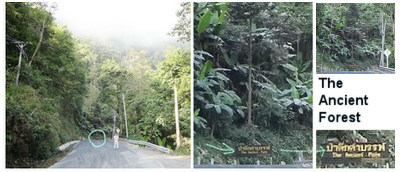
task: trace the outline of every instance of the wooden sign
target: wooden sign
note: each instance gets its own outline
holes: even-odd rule
[[[388,145],[385,143],[330,143],[322,145],[326,151],[321,159],[323,163],[327,164],[348,163],[352,163],[361,162],[362,159],[371,159],[388,158],[389,155],[388,150]]]
[[[265,157],[270,155],[271,153],[271,146],[269,145],[242,145],[236,147],[235,155],[238,156],[255,157]]]

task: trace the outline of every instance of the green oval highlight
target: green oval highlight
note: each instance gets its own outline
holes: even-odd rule
[[[106,142],[106,135],[104,131],[99,129],[95,129],[97,130],[94,130],[88,135],[88,139],[90,143],[91,143],[93,147],[98,148],[104,146]],[[102,132],[104,137],[104,142],[100,145],[96,145],[91,141],[90,137],[94,132],[98,132],[96,131],[101,132]]]

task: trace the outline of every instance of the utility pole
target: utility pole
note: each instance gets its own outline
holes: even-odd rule
[[[12,42],[15,43],[20,52],[19,55],[19,59],[17,69],[16,84],[18,86],[20,72],[22,60],[22,55],[25,55],[24,48],[27,44],[31,44],[30,42],[14,41]]]
[[[179,147],[181,142],[180,139],[180,130],[179,121],[178,106],[177,92],[176,83],[174,86],[174,93],[175,109],[175,115],[176,129],[177,143],[177,147]]]
[[[126,136],[128,140],[128,131],[127,120],[126,111],[125,98],[123,92],[122,95],[123,104],[124,112],[125,120],[126,132]]]
[[[385,37],[386,21],[384,18],[382,13],[381,12],[380,18],[381,24],[381,28],[380,30],[382,38],[381,47],[381,53],[380,66],[384,66],[385,57],[384,52]],[[388,67],[388,58],[386,62],[387,64]]]
[[[113,119],[114,123],[113,126],[113,130],[112,139],[115,134],[115,129],[116,117],[114,112],[113,114]]]

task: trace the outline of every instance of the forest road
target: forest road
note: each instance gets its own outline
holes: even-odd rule
[[[375,72],[371,71],[326,71],[322,72],[317,72],[317,74],[375,74]]]
[[[93,147],[88,140],[82,140],[67,156],[49,168],[190,168],[190,156],[182,156],[170,155],[154,150],[133,145],[128,143],[122,142],[119,143],[119,149],[113,149],[113,140],[108,140],[104,146],[97,148]],[[91,140],[95,145],[99,145],[103,143],[103,140]]]
[[[393,74],[395,73],[394,70],[390,70],[374,69],[376,70],[366,71],[329,71],[317,72],[317,74]]]

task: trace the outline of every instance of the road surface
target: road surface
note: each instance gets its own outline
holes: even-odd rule
[[[393,74],[396,72],[393,70],[377,69],[373,69],[375,70],[367,71],[329,71],[317,72],[317,74]]]
[[[306,160],[301,162],[297,161],[292,164],[284,165],[245,165],[241,164],[236,165],[228,164],[216,164],[212,165],[208,164],[198,165],[194,165],[194,168],[312,168],[312,160]]]
[[[194,165],[194,168],[312,168],[312,165],[307,166],[297,165]]]
[[[82,140],[69,154],[60,161],[50,167],[53,168],[165,168],[190,168],[190,156],[182,156],[170,155],[156,151],[151,149],[140,147],[124,142],[120,142],[120,146],[118,150],[113,149],[113,144],[112,140],[107,140],[107,143],[103,146],[99,148],[96,148],[91,145],[88,140]],[[91,141],[95,144],[99,145],[104,142],[102,140]]]
[[[317,74],[375,74],[375,72],[371,71],[326,71],[322,72],[318,72]]]

